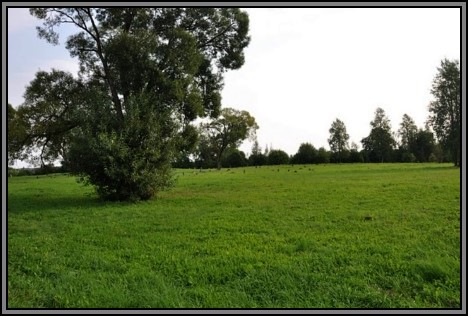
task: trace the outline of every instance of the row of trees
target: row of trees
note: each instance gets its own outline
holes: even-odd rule
[[[443,59],[433,82],[431,92],[435,99],[429,105],[429,116],[425,127],[418,129],[411,117],[406,114],[404,115],[398,131],[401,140],[399,144],[391,131],[390,121],[386,116],[384,110],[380,108],[376,110],[374,119],[371,123],[371,131],[368,137],[361,140],[367,160],[374,162],[393,161],[451,161],[456,166],[461,166],[461,136],[460,71],[458,61]],[[434,135],[438,139],[437,144]],[[434,130],[435,134],[430,130]]]
[[[428,122],[424,128],[418,128],[413,120],[408,114],[404,114],[397,133],[392,132],[390,121],[382,108],[377,108],[373,119],[370,123],[371,130],[368,136],[361,140],[363,150],[358,151],[358,146],[354,143],[349,144],[349,138],[344,121],[337,119],[333,122],[329,130],[330,134],[328,141],[330,147],[329,151],[322,147],[318,149],[309,143],[301,144],[296,154],[290,156],[282,150],[266,147],[263,153],[257,141],[253,143],[252,151],[248,158],[246,154],[237,148],[245,138],[255,138],[255,132],[258,128],[254,118],[247,111],[240,111],[229,109],[223,109],[221,117],[200,125],[199,130],[199,142],[192,152],[183,152],[173,166],[183,168],[211,168],[253,166],[288,164],[337,163],[374,162],[439,162],[454,161],[453,156],[456,152],[452,152],[450,146],[445,146],[443,142],[437,142]]]
[[[382,108],[377,108],[374,114],[374,118],[370,123],[371,129],[369,135],[361,140],[362,150],[360,151],[355,143],[349,144],[349,136],[344,122],[337,118],[332,124],[329,130],[330,136],[328,140],[330,151],[322,147],[317,149],[310,143],[301,144],[297,153],[291,156],[281,150],[265,150],[264,154],[256,141],[253,146],[251,154],[247,159],[245,153],[237,149],[240,144],[247,136],[254,137],[255,131],[258,127],[253,117],[245,111],[239,112],[232,109],[225,109],[222,117],[200,126],[199,132],[201,136],[199,144],[189,156],[185,156],[174,164],[179,167],[221,168],[221,166],[234,167],[250,165],[254,166],[282,164],[300,164],[338,162],[441,162],[450,161],[459,167],[461,158],[460,121],[460,75],[457,61],[451,61],[444,59],[433,82],[432,93],[435,99],[429,106],[430,115],[424,128],[418,128],[413,120],[408,114],[404,114],[397,133],[392,132],[391,123],[385,112]]]

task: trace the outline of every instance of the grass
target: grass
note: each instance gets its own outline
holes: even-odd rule
[[[447,164],[355,164],[349,165],[320,165],[268,167],[210,171],[176,170],[177,186],[153,200],[139,203],[112,203],[99,201],[90,187],[82,187],[67,175],[9,178],[8,183],[8,308],[373,308],[460,308],[460,170]]]

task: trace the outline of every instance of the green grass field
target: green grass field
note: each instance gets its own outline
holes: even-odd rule
[[[210,171],[176,170],[177,184],[173,189],[163,192],[154,200],[134,204],[99,201],[91,188],[76,183],[75,178],[64,175],[8,178],[8,308],[460,308],[460,170],[448,164],[357,164],[266,167]]]

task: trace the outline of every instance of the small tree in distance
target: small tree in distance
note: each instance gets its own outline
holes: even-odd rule
[[[264,155],[260,146],[259,145],[257,140],[255,140],[253,145],[251,154],[249,157],[248,162],[249,160],[249,165],[254,166],[259,166],[266,165],[267,163],[267,156]]]
[[[258,128],[254,118],[246,111],[241,111],[230,108],[226,108],[221,111],[221,115],[207,123],[203,123],[199,126],[201,131],[209,140],[216,164],[217,168],[221,169],[221,161],[225,150],[229,147],[237,148],[244,139],[255,139],[256,131]]]
[[[328,140],[332,153],[337,153],[338,157],[338,163],[342,161],[342,152],[348,149],[348,144],[349,136],[346,131],[346,126],[342,121],[337,118],[332,124],[329,130],[330,134],[330,138]]]
[[[361,140],[363,147],[367,154],[371,162],[386,162],[390,161],[395,141],[392,135],[390,121],[387,117],[384,110],[381,108],[377,108],[375,112],[375,116],[373,122],[372,120],[370,124],[372,128],[369,136]]]

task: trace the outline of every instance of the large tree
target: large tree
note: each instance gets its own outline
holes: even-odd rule
[[[33,144],[41,147],[42,159],[62,157],[69,168],[86,182],[95,186],[100,196],[106,199],[147,199],[171,184],[170,164],[182,149],[192,146],[196,138],[191,122],[198,117],[215,117],[220,113],[223,72],[239,68],[244,64],[244,49],[249,43],[247,14],[236,8],[36,8],[29,11],[44,22],[38,29],[39,36],[52,44],[58,44],[57,28],[64,24],[73,26],[78,31],[67,38],[66,46],[72,57],[77,57],[80,65],[79,79],[59,71],[38,74],[28,89],[25,103],[32,132],[29,138]]]
[[[332,152],[338,154],[338,160],[341,164],[342,156],[342,152],[348,149],[349,145],[348,146],[349,135],[346,131],[346,127],[344,123],[337,118],[332,124],[330,130],[329,128],[330,137],[328,140],[329,145]]]
[[[395,141],[391,132],[390,120],[387,117],[384,110],[381,108],[376,108],[374,120],[370,122],[371,127],[371,131],[368,137],[363,138],[361,141],[362,145],[368,156],[370,161],[375,162],[383,162],[390,161]]]
[[[437,68],[438,72],[433,81],[431,92],[435,99],[430,103],[429,108],[430,113],[428,122],[434,130],[439,141],[450,154],[452,161],[455,166],[461,166],[461,107],[460,102],[461,96],[460,91],[460,75],[459,62],[456,60],[452,61],[447,59],[441,60],[441,66]]]
[[[247,138],[254,140],[258,126],[255,121],[255,118],[250,115],[247,111],[242,111],[231,108],[224,108],[218,118],[213,119],[209,122],[200,124],[201,133],[205,135],[209,140],[212,153],[213,153],[217,168],[221,169],[221,160],[225,151],[228,147],[232,147],[236,148]]]

